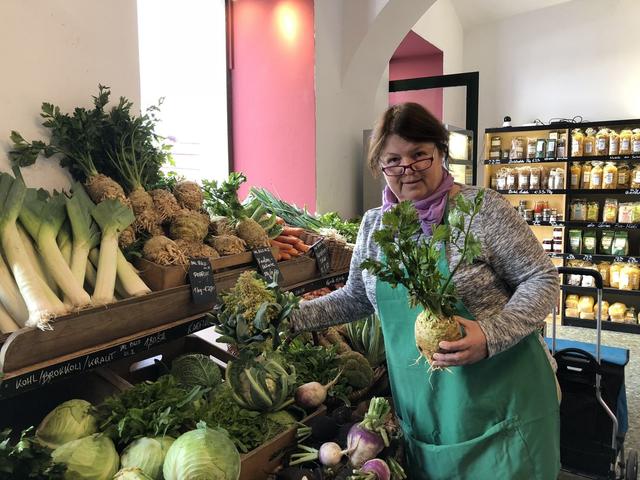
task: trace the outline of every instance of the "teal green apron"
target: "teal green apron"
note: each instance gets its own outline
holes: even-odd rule
[[[406,289],[400,285],[394,289],[387,283],[378,281],[376,298],[383,331],[389,372],[395,407],[404,431],[409,480],[447,480],[460,479],[483,480],[549,480],[557,478],[560,466],[559,451],[559,410],[553,371],[536,333],[531,334],[506,351],[471,365],[454,367],[447,371],[434,371],[430,380],[427,363],[414,364],[419,352],[415,345],[414,322],[421,308],[409,308]],[[449,269],[443,245],[438,269],[448,277]],[[457,306],[457,315],[474,320],[469,312],[460,301]]]

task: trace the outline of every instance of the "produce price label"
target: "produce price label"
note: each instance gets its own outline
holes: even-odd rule
[[[281,273],[270,247],[260,247],[252,251],[254,257],[261,274],[271,283],[277,278],[278,283],[281,283],[283,279]]]
[[[321,274],[324,275],[328,274],[331,268],[331,255],[327,245],[323,240],[318,240],[311,248],[314,254],[318,268]]]
[[[192,295],[192,299],[195,304],[205,304],[215,302],[216,296],[216,292],[212,267],[210,261],[206,258],[192,258],[189,263],[188,274]]]
[[[640,195],[640,189],[630,189],[625,191],[625,194],[630,195]]]
[[[97,368],[102,367],[110,363],[148,350],[156,346],[213,326],[209,317],[202,317],[168,329],[158,332],[112,347],[63,362],[1,381],[0,386],[0,398],[6,398],[26,391],[45,386],[58,380]]]

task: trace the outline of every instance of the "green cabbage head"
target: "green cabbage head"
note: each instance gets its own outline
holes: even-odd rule
[[[204,388],[215,388],[221,384],[222,380],[220,369],[216,363],[207,355],[195,353],[193,354],[186,354],[176,358],[172,363],[171,370],[171,375],[175,377],[179,383],[188,388],[196,386],[200,386]]]
[[[141,469],[137,468],[124,468],[117,472],[113,479],[114,480],[152,480],[151,477],[147,476]]]
[[[36,430],[36,437],[40,443],[53,450],[68,442],[93,434],[97,432],[97,426],[96,419],[92,413],[92,406],[89,402],[79,399],[72,399],[59,405],[44,418]]]
[[[136,467],[140,469],[149,477],[153,480],[163,480],[162,469],[165,457],[169,449],[175,440],[174,438],[167,436],[152,438],[146,437],[140,438],[134,441],[126,447],[121,456],[121,468],[127,468]]]
[[[163,470],[165,480],[238,480],[240,473],[240,456],[234,444],[223,430],[208,428],[204,422],[200,422],[197,429],[185,433],[179,437],[170,448],[165,459]]]
[[[100,434],[95,434],[69,442],[54,450],[51,455],[55,463],[64,463],[67,467],[64,480],[111,480],[118,470],[119,466],[119,458],[112,440],[107,436]]]

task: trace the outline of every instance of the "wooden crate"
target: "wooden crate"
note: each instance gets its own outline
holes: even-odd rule
[[[51,322],[52,330],[44,331],[34,328],[25,328],[11,334],[0,348],[0,366],[5,376],[22,374],[25,369],[41,368],[49,363],[62,361],[67,357],[77,356],[98,346],[105,348],[111,343],[179,320],[186,320],[211,310],[215,304],[194,304],[191,300],[191,292],[188,285],[125,300],[102,307],[95,307],[62,317]]]
[[[155,380],[170,368],[171,360],[184,353],[200,353],[209,355],[219,364],[221,368],[225,368],[228,361],[233,360],[232,356],[225,350],[199,337],[192,335],[161,346],[144,353],[111,364],[109,368],[113,370],[115,375],[133,383],[149,380]],[[245,454],[241,454],[241,471],[240,480],[267,480],[268,476],[281,464],[285,449],[296,444],[296,429],[292,428],[280,434],[261,446]],[[305,423],[313,418],[325,414],[327,408],[323,406],[300,421]]]
[[[135,266],[139,271],[141,277],[149,287],[154,291],[158,291],[176,287],[187,284],[187,266],[183,265],[163,266],[149,261],[143,258],[140,258],[135,261]],[[254,264],[254,260],[252,252],[244,252],[239,254],[220,257],[221,258],[210,259],[213,270],[218,273],[250,266]],[[275,256],[277,249],[272,249]]]

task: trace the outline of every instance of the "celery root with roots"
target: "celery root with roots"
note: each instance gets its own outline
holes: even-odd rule
[[[473,200],[467,200],[460,194],[455,197],[455,206],[449,211],[449,224],[434,227],[432,234],[428,239],[421,237],[421,228],[416,209],[410,201],[404,201],[383,215],[381,229],[374,233],[374,239],[380,246],[385,257],[383,261],[368,259],[361,264],[361,268],[368,270],[380,280],[387,282],[395,289],[399,284],[407,288],[409,304],[413,308],[418,306],[423,309],[417,316],[414,328],[416,345],[419,353],[418,360],[424,357],[432,370],[433,354],[439,351],[440,341],[454,341],[462,338],[461,328],[455,318],[457,297],[453,281],[454,276],[462,264],[470,264],[481,253],[480,243],[471,232],[471,225],[481,209],[484,197],[484,190],[480,190]],[[460,260],[446,277],[438,269],[438,262],[444,243],[459,254]]]

